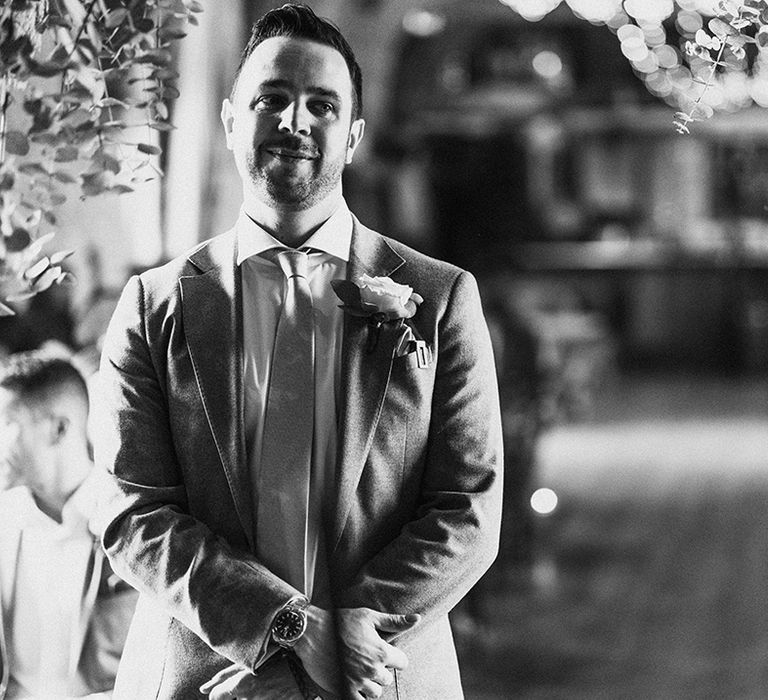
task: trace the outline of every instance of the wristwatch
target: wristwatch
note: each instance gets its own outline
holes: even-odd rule
[[[287,602],[277,613],[272,623],[271,630],[272,639],[283,648],[292,648],[305,632],[307,625],[307,616],[306,609],[309,605],[309,600],[302,596],[296,596]]]

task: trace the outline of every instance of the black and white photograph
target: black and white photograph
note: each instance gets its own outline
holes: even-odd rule
[[[768,0],[0,0],[0,700],[763,700],[768,688]]]

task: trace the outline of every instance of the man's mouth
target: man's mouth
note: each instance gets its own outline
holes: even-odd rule
[[[314,160],[317,156],[313,153],[301,150],[297,150],[281,147],[269,147],[264,150],[274,157],[284,160],[292,161],[305,160]]]

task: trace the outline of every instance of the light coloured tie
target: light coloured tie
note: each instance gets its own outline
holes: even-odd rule
[[[307,278],[308,254],[297,250],[280,250],[275,259],[286,276],[286,286],[282,310],[279,318],[274,346],[259,471],[256,484],[257,518],[256,544],[258,556],[269,569],[305,594],[309,591],[307,559],[308,555],[308,506],[314,420],[314,363],[315,345],[312,297]]]

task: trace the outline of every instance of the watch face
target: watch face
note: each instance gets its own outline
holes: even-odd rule
[[[287,609],[280,612],[274,622],[273,630],[275,637],[278,641],[291,642],[297,640],[304,632],[306,621],[303,613],[294,609]]]

